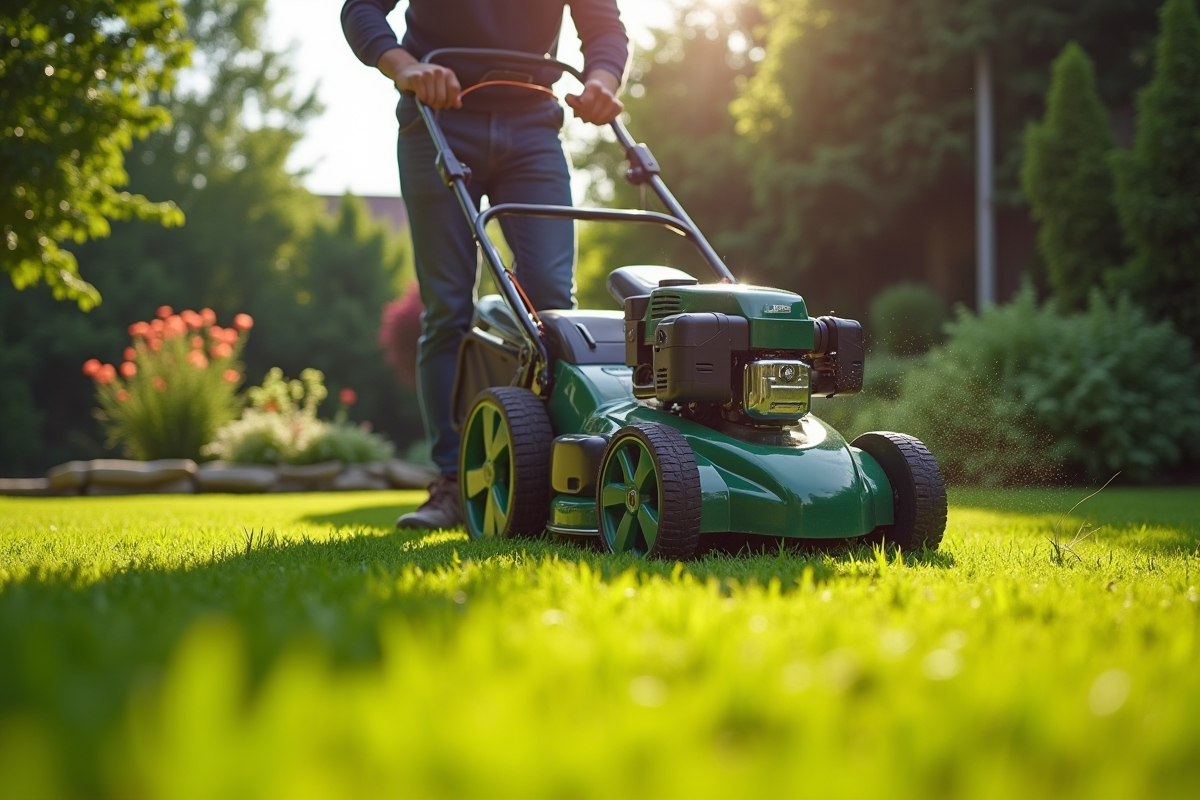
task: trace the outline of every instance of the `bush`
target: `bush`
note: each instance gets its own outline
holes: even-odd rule
[[[84,364],[84,373],[95,380],[100,411],[96,414],[106,431],[110,446],[120,446],[129,457],[146,460],[162,458],[201,458],[203,447],[212,439],[218,428],[236,416],[240,404],[236,393],[243,374],[237,359],[246,338],[238,334],[254,324],[248,315],[238,314],[233,328],[217,327],[215,314],[209,309],[174,314],[169,306],[161,306],[156,320],[135,323],[128,328],[134,344],[126,348],[120,368],[91,359]]]
[[[860,403],[842,429],[851,434],[873,429],[889,429],[912,433],[928,444],[952,482],[987,485],[1046,483],[1081,477],[1100,480],[1119,470],[1132,479],[1143,480],[1200,452],[1200,368],[1193,362],[1188,342],[1167,322],[1154,323],[1126,298],[1110,304],[1094,291],[1086,312],[1062,317],[1051,307],[1039,307],[1028,287],[1010,305],[991,307],[978,317],[964,311],[948,327],[947,344],[912,362],[901,380],[898,400],[880,398]]]
[[[899,355],[913,355],[925,352],[942,340],[942,332],[946,319],[946,307],[938,294],[925,285],[913,283],[900,283],[889,287],[877,294],[870,307],[870,340],[886,351]]]
[[[401,383],[407,387],[414,387],[416,383],[416,363],[419,340],[422,334],[422,321],[423,307],[417,283],[411,283],[401,297],[383,306],[381,325],[377,335],[378,344],[383,348],[387,362],[391,365]]]
[[[346,422],[347,409],[358,399],[352,390],[344,389],[339,393],[341,407],[333,423],[318,420],[316,411],[327,395],[323,373],[314,369],[303,370],[299,380],[287,380],[279,368],[272,368],[261,386],[248,390],[250,405],[240,418],[222,427],[204,453],[235,463],[276,464],[305,464],[331,460],[359,463],[384,460],[392,456],[393,446],[379,435]]]

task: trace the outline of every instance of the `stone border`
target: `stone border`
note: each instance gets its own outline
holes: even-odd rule
[[[336,461],[307,465],[258,465],[210,462],[199,465],[188,459],[141,461],[117,459],[98,459],[89,461],[71,461],[51,468],[43,478],[0,479],[0,495],[33,496],[109,495],[213,492],[240,493],[424,489],[437,474],[431,468],[396,459],[364,464],[346,464]]]

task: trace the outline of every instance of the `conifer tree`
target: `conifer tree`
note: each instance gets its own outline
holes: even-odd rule
[[[1126,237],[1134,253],[1123,278],[1135,297],[1154,317],[1169,319],[1195,343],[1200,344],[1200,18],[1192,0],[1167,0],[1160,11],[1161,26],[1157,42],[1154,77],[1138,96],[1136,132],[1132,149],[1115,156],[1116,202]]]
[[[1114,145],[1108,115],[1098,92],[1091,60],[1077,43],[1070,42],[1054,62],[1044,121],[1032,123],[1026,128],[1021,184],[1035,219],[1040,223],[1038,246],[1048,268],[1049,281],[1063,310],[1081,310],[1087,307],[1089,291],[1104,284],[1104,276],[1120,262],[1124,256],[1117,214],[1112,200],[1113,182],[1109,161]]]

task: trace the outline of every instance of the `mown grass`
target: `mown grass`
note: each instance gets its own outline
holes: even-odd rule
[[[830,796],[949,797],[1191,797],[1200,782],[1200,491],[1108,489],[1054,528],[1084,491],[954,491],[947,540],[937,554],[898,554],[865,549],[707,558],[685,565],[637,563],[551,542],[468,542],[461,533],[396,534],[392,520],[421,497],[411,493],[233,497],[0,499],[0,796],[216,797],[229,796],[633,797]],[[1066,552],[1046,540],[1070,542],[1085,519],[1101,528]]]

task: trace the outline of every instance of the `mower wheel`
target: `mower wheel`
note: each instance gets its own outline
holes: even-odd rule
[[[898,433],[878,431],[862,434],[850,443],[873,457],[883,469],[892,487],[894,506],[894,523],[881,529],[884,540],[898,544],[903,551],[914,551],[923,548],[936,549],[943,538],[947,519],[947,500],[945,488],[937,461],[923,443],[914,437]]]
[[[544,531],[549,512],[550,455],[553,433],[544,402],[530,391],[519,387],[498,387],[482,391],[475,400],[463,429],[459,460],[460,489],[467,533],[473,538],[490,537],[536,536]]]
[[[597,485],[597,515],[600,545],[605,551],[674,560],[687,560],[695,556],[699,541],[701,514],[701,487],[699,473],[691,447],[681,433],[671,427],[656,423],[638,423],[620,429],[611,439],[602,458]]]

